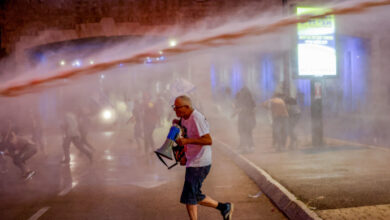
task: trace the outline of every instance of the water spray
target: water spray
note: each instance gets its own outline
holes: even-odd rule
[[[219,47],[229,45],[235,40],[250,36],[257,36],[277,31],[282,28],[297,24],[298,23],[303,23],[313,19],[325,17],[331,15],[345,15],[349,14],[360,13],[371,8],[390,5],[390,0],[384,0],[382,1],[376,1],[360,2],[355,5],[347,7],[333,8],[326,12],[315,15],[304,15],[297,17],[285,18],[268,25],[254,25],[245,29],[238,31],[219,34],[201,39],[184,41],[174,45],[171,43],[169,47],[163,48],[157,51],[164,51],[164,56],[172,56],[200,50],[206,47]],[[75,69],[64,71],[52,76],[38,78],[22,82],[10,82],[0,87],[0,96],[17,96],[28,93],[39,91],[39,90],[54,85],[48,83],[83,75],[89,75],[125,64],[129,65],[140,64],[144,64],[146,57],[159,57],[161,56],[160,52],[146,52],[142,53],[136,54],[128,58],[116,60],[110,62],[98,63],[85,67],[79,67]]]

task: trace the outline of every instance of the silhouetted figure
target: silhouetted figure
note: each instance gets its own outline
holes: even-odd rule
[[[12,159],[14,164],[21,170],[22,175],[26,180],[32,177],[35,173],[35,171],[29,169],[29,168],[26,164],[27,160],[37,153],[37,148],[34,142],[25,137],[20,136],[15,133],[14,131],[10,131],[7,136],[8,136],[7,139],[6,143],[7,149],[9,155]]]
[[[278,151],[283,150],[281,149],[285,148],[288,123],[288,113],[285,102],[284,102],[283,98],[283,94],[279,93],[275,93],[272,98],[263,103],[262,102],[262,106],[270,110],[272,114],[272,129],[273,145],[276,149]]]
[[[158,110],[156,112],[157,121],[157,125],[158,127],[162,126],[165,119],[164,117],[166,114],[166,104],[162,96],[163,95],[158,95],[158,96],[155,103],[156,108],[158,108]]]
[[[4,144],[2,140],[0,140],[0,174],[2,173],[6,173],[8,171],[7,166],[7,162],[5,157],[6,153],[6,146],[5,148]]]
[[[77,118],[79,127],[80,135],[82,144],[88,147],[89,150],[93,150],[95,149],[90,143],[87,138],[88,137],[88,133],[90,126],[90,120],[86,111],[87,110],[80,110],[80,111]]]
[[[154,145],[153,133],[159,121],[158,115],[160,115],[156,112],[159,111],[156,106],[155,104],[147,94],[144,98],[144,102],[142,103],[143,111],[143,125],[144,143],[145,151],[146,153],[155,151],[154,150],[155,144]]]
[[[252,95],[247,87],[243,87],[237,94],[235,98],[235,111],[234,115],[238,113],[238,131],[240,138],[240,142],[239,146],[242,152],[244,153],[253,151],[254,144],[253,137],[253,130],[256,125],[255,106],[256,108],[255,102]]]
[[[301,113],[300,109],[297,102],[295,98],[289,97],[285,100],[286,103],[289,117],[288,124],[288,135],[290,139],[289,145],[289,149],[295,149],[297,146],[297,136],[295,132],[295,128],[299,120]]]
[[[69,163],[70,161],[70,144],[73,143],[81,152],[87,156],[91,163],[92,161],[92,154],[85,148],[84,148],[80,132],[78,123],[75,114],[71,112],[67,112],[64,117],[63,129],[64,133],[63,142],[64,158],[63,163]]]
[[[134,103],[134,106],[132,112],[132,116],[129,120],[133,121],[135,123],[134,128],[134,138],[136,142],[138,149],[141,149],[142,147],[142,143],[141,143],[143,136],[143,114],[144,114],[141,102],[138,100],[137,99]]]
[[[0,173],[6,173],[8,170],[7,166],[6,155],[8,155],[7,148],[7,138],[9,130],[9,122],[5,122],[7,123],[1,123],[0,128]]]

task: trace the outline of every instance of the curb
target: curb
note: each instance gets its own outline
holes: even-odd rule
[[[339,139],[337,138],[324,138],[325,141],[330,142],[336,142],[342,144],[350,145],[360,147],[364,147],[372,149],[376,149],[384,151],[390,151],[390,149],[385,147],[375,145],[365,144],[357,143],[352,141]]]
[[[297,199],[295,195],[290,192],[283,186],[271,177],[267,172],[260,168],[256,165],[243,156],[233,151],[229,145],[219,140],[215,140],[222,145],[215,145],[226,154],[248,175],[272,201],[289,219],[315,220],[319,220],[321,219],[315,212],[311,210],[301,201]],[[223,145],[224,147],[220,146]]]

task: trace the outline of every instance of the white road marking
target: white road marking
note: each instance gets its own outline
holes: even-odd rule
[[[59,193],[58,192],[58,196],[64,196],[70,192],[75,186],[77,186],[79,181],[90,173],[90,169],[88,169],[83,172],[76,178],[74,178],[78,180],[71,181],[73,182],[66,187]]]
[[[27,220],[36,220],[40,218],[44,213],[50,209],[50,207],[44,207],[42,208],[36,212],[33,216],[32,216]]]
[[[251,198],[256,198],[260,197],[263,193],[260,191],[258,193],[254,195],[248,194],[248,197]]]
[[[73,187],[77,185],[77,183],[73,183],[72,181],[72,184],[70,184],[57,195],[60,196],[64,196],[71,191]]]

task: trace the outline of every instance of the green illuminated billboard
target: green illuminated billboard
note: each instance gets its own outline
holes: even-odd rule
[[[329,15],[329,16],[313,19],[310,20],[304,23],[300,23],[297,25],[298,43],[297,47],[298,65],[298,76],[304,77],[337,76],[336,65],[335,33],[335,22],[334,15]],[[297,7],[297,15],[316,15],[325,13],[328,9],[307,7]]]

